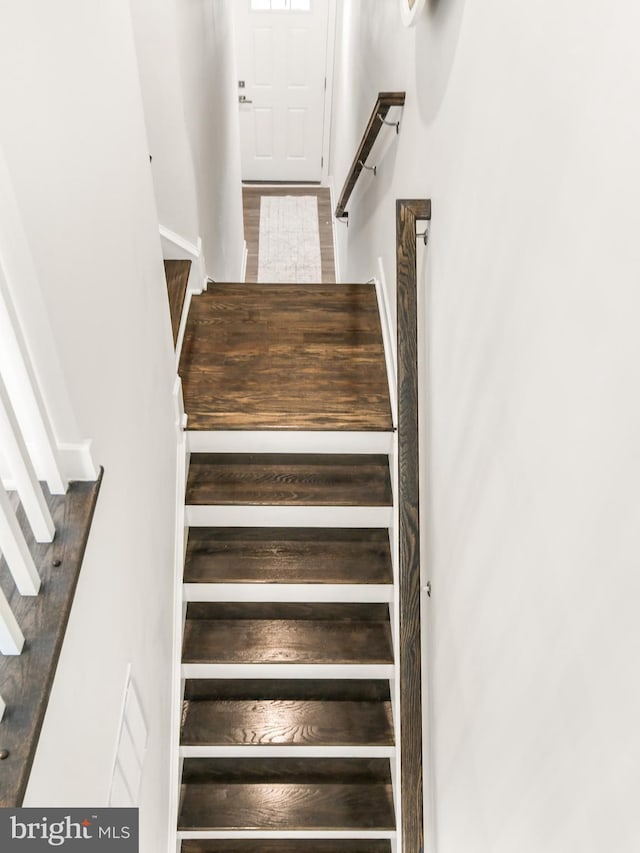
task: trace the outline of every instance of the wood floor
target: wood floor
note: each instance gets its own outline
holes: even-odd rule
[[[191,456],[186,495],[187,504],[197,506],[240,506],[250,504],[256,506],[392,506],[392,497],[388,460],[385,455],[363,454],[269,454],[198,453]]]
[[[331,205],[329,189],[310,186],[265,187],[244,185],[243,192],[244,229],[248,252],[245,282],[257,282],[259,247],[260,199],[263,196],[315,196],[318,201],[318,214],[321,256],[322,283],[335,282],[335,272]]]
[[[19,655],[0,655],[0,684],[8,709],[2,722],[0,748],[8,753],[1,762],[0,785],[0,808],[14,808],[22,806],[65,634],[102,478],[102,473],[97,482],[73,482],[65,495],[50,495],[45,487],[47,505],[54,521],[56,533],[52,543],[39,543],[35,541],[23,509],[15,492],[11,492],[11,502],[17,509],[17,518],[42,581],[40,594],[35,596],[20,595],[4,558],[0,554],[0,588],[6,597],[26,639],[23,653]]]
[[[388,430],[392,428],[385,361],[375,289],[373,284],[212,284],[206,292],[191,302],[180,367],[189,430],[245,429]]]
[[[392,584],[389,538],[385,529],[254,528],[234,528],[192,528],[189,534],[184,577],[185,583],[250,583],[319,584],[323,583],[344,584]]]

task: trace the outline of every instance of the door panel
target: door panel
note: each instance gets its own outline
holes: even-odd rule
[[[256,11],[251,8],[251,0],[234,0],[239,81],[245,81],[238,89],[239,101],[243,180],[282,181],[320,181],[322,173],[321,165],[324,121],[328,6],[330,0],[311,0],[308,11],[296,11],[294,1],[279,0],[279,11]]]

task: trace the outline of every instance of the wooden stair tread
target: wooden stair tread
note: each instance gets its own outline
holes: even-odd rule
[[[182,841],[181,853],[391,853],[391,842],[386,839],[339,839],[209,839],[187,840]]]
[[[332,745],[369,745],[384,746],[393,745],[393,730],[390,702],[368,702],[266,699],[253,700],[186,701],[184,709],[182,735],[182,745],[284,745],[309,746]]]
[[[192,455],[189,469],[186,500],[187,505],[354,506],[391,506],[392,498],[388,459],[384,454],[271,454],[200,453]]]
[[[298,701],[307,700],[313,701],[390,702],[389,680],[383,679],[272,679],[256,679],[218,678],[190,679],[185,681],[184,699],[188,701],[213,700],[243,700],[272,699]]]
[[[391,664],[393,659],[388,606],[384,604],[329,604],[216,602],[198,603],[188,604],[184,635],[183,663],[260,663]]]
[[[183,652],[183,663],[257,663],[358,664],[393,664],[393,657],[389,624],[372,622],[352,624],[332,621],[302,620],[193,620],[186,623]]]
[[[310,830],[370,829],[389,830],[394,828],[391,784],[302,784],[269,783],[265,784],[236,784],[232,785],[194,784],[183,786],[179,830],[252,829]]]
[[[303,783],[308,784],[345,783],[362,784],[391,783],[390,764],[388,758],[291,758],[250,757],[246,758],[185,758],[183,765],[182,782],[187,783],[218,783],[235,784],[256,783],[265,784],[278,782],[288,784]]]
[[[384,529],[252,528],[191,528],[189,532],[185,566],[184,581],[188,583],[334,583],[391,584],[393,580],[388,532]]]
[[[213,284],[191,303],[180,366],[185,404],[190,430],[241,429],[335,429],[384,431],[392,428],[385,360],[375,288],[372,284],[228,284]]]
[[[184,759],[179,824],[180,830],[235,829],[286,829],[290,830],[395,829],[389,761],[385,759],[286,759]]]
[[[191,265],[191,260],[165,260],[164,263],[169,301],[170,314],[174,346],[176,345],[187,288]]]

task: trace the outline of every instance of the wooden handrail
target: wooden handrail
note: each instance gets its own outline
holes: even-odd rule
[[[347,216],[346,211],[347,204],[383,124],[386,117],[391,107],[404,105],[405,99],[405,92],[383,92],[378,94],[377,100],[343,187],[335,212],[335,218],[343,218]]]
[[[399,496],[399,602],[400,615],[399,636],[401,761],[402,853],[421,853],[423,846],[423,773],[422,750],[421,643],[420,537],[419,499],[418,402],[416,222],[431,219],[431,204],[430,200],[396,200],[397,278],[398,438]]]

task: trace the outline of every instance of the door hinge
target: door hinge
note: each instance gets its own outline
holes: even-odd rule
[[[321,156],[321,168],[323,167],[324,163],[324,158],[325,157]]]
[[[325,75],[324,80],[324,90],[326,93],[327,83],[327,78]]]

